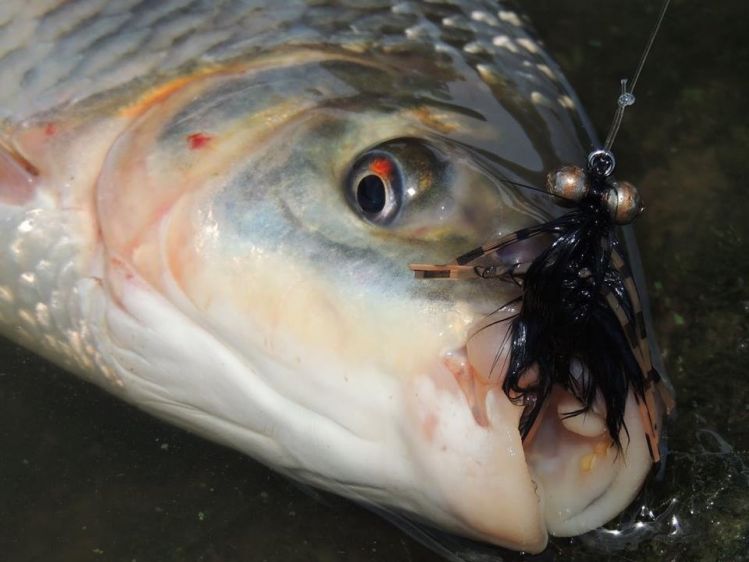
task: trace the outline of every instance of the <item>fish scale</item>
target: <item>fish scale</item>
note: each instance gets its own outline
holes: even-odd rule
[[[288,2],[271,14],[259,12],[262,2],[189,0],[114,2],[100,0],[70,2],[50,2],[29,13],[25,2],[7,2],[3,19],[14,23],[0,42],[0,72],[5,86],[0,93],[0,115],[16,120],[139,80],[149,84],[196,59],[218,64],[243,55],[284,45],[338,46],[357,52],[407,51],[425,47],[439,51],[449,47],[461,50],[468,64],[480,67],[491,87],[493,75],[503,74],[506,80],[529,95],[535,90],[551,101],[570,97],[569,87],[534,71],[536,65],[550,63],[537,49],[516,14],[492,2],[386,2],[352,3],[342,8],[329,2]]]

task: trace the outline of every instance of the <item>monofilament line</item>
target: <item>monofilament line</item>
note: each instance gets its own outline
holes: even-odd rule
[[[628,89],[626,79],[621,79],[622,91],[617,101],[618,107],[607,136],[604,146],[604,151],[611,151],[612,146],[621,124],[624,112],[627,107],[634,104],[635,98],[633,92],[648,56],[670,3],[670,0],[664,0],[659,16],[649,38],[641,57]]]

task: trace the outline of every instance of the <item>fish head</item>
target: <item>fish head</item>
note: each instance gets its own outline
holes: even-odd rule
[[[34,158],[49,185],[65,185],[89,218],[77,226],[88,243],[85,254],[101,291],[90,318],[116,384],[114,391],[156,415],[248,453],[294,477],[362,501],[386,506],[470,537],[533,553],[544,549],[549,534],[576,535],[604,523],[629,504],[651,466],[633,397],[629,400],[621,452],[611,447],[600,410],[569,419],[575,399],[561,388],[554,391],[532,436],[522,442],[518,427],[524,407],[501,390],[508,353],[507,330],[520,293],[517,283],[498,279],[459,282],[414,279],[410,263],[446,263],[484,241],[546,220],[562,211],[544,194],[514,184],[541,185],[545,174],[561,162],[582,161],[586,130],[563,83],[543,77],[548,93],[525,91],[488,64],[468,64],[449,50],[431,50],[428,58],[292,47],[226,63],[182,70],[151,84],[121,86],[111,98],[92,97],[55,116],[59,130],[50,139],[46,114],[18,132],[15,143]],[[498,258],[504,265],[527,262],[539,248],[520,243]]]
[[[407,265],[414,262],[445,263],[484,240],[535,224],[559,212],[543,194],[506,182],[509,177],[535,184],[554,154],[544,154],[528,133],[532,125],[503,108],[494,89],[474,77],[469,88],[439,66],[408,72],[388,61],[308,52],[287,54],[193,80],[163,98],[147,100],[109,150],[97,184],[96,199],[103,240],[113,268],[133,272],[205,331],[236,353],[262,382],[295,406],[266,416],[272,433],[294,428],[278,442],[290,449],[282,464],[308,481],[363,500],[381,502],[474,537],[527,551],[543,548],[548,533],[575,534],[603,523],[630,502],[650,464],[632,404],[627,421],[631,436],[622,455],[612,448],[599,411],[570,422],[563,413],[574,410],[574,398],[557,388],[532,442],[523,444],[517,428],[524,408],[501,391],[507,356],[508,316],[516,310],[519,288],[512,282],[496,280],[456,282],[415,280]],[[507,263],[525,262],[538,249],[520,245],[500,258]],[[219,395],[212,404],[232,419],[241,419],[242,401],[231,406]],[[224,384],[231,394],[253,393],[251,378]],[[221,380],[219,365],[204,376]]]

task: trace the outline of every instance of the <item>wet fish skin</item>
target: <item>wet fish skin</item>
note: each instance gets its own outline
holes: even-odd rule
[[[628,441],[626,454],[616,458],[587,435],[591,427],[566,430],[552,415],[534,443],[524,449],[516,431],[520,408],[511,404],[486,372],[502,334],[491,330],[469,339],[470,328],[514,294],[514,287],[451,284],[428,287],[412,279],[406,265],[414,261],[445,261],[488,237],[540,221],[559,210],[540,195],[508,186],[503,177],[538,185],[546,171],[561,162],[581,161],[591,135],[569,86],[514,13],[489,2],[288,2],[280,10],[258,2],[77,2],[4,3],[0,52],[2,138],[0,201],[0,332],[161,418],[248,453],[294,477],[361,500],[400,509],[457,532],[513,548],[539,551],[548,533],[574,535],[606,521],[633,498],[649,467],[643,439]],[[345,195],[347,172],[360,155],[393,139],[421,147],[447,168],[385,228],[362,221]],[[489,390],[481,405],[471,404],[460,377],[473,370]],[[632,405],[627,414],[628,429],[636,436],[639,421]],[[567,398],[558,392],[552,403],[561,407]]]

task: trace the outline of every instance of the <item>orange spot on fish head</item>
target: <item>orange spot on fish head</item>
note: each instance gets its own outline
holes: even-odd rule
[[[54,136],[57,132],[57,126],[54,122],[49,122],[45,125],[44,129],[44,133],[46,137]]]

